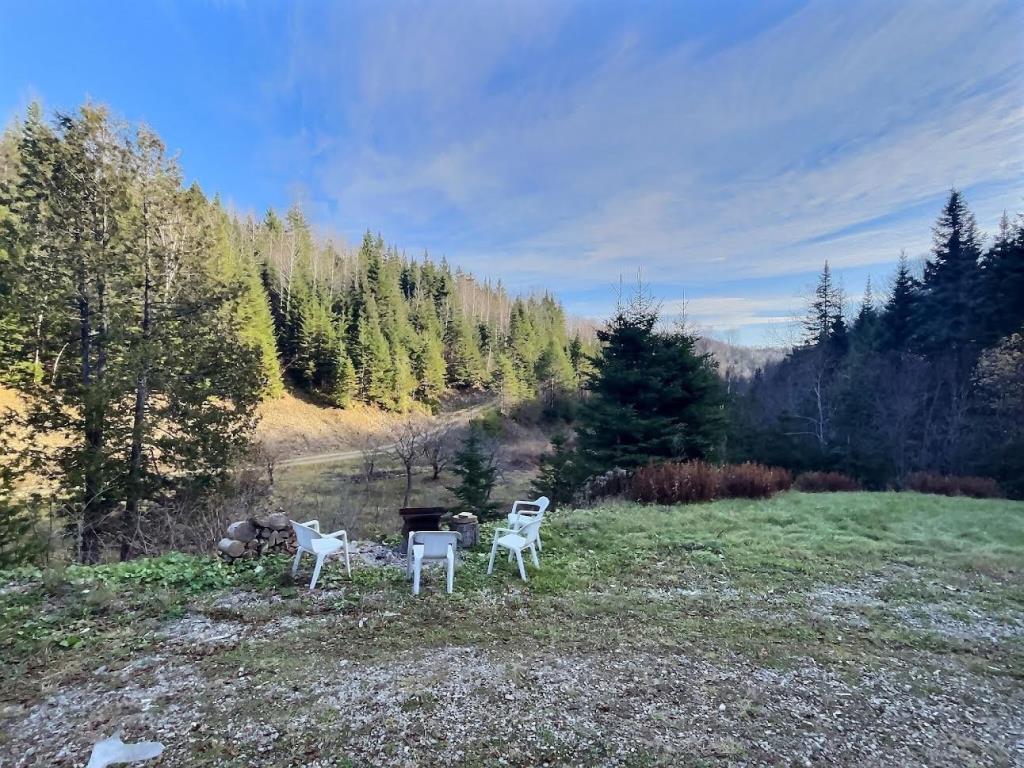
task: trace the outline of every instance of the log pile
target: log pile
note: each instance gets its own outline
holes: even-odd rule
[[[263,517],[233,522],[227,529],[227,535],[219,541],[217,548],[221,559],[229,563],[242,559],[259,557],[266,554],[284,554],[293,555],[296,551],[295,535],[285,514],[281,513],[273,513]]]

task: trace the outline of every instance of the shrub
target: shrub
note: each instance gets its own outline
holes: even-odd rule
[[[944,475],[939,473],[922,471],[909,475],[903,483],[903,489],[921,493],[950,496],[966,496],[976,498],[1002,498],[1003,494],[1001,489],[995,480],[985,477]]]
[[[790,488],[793,481],[791,473],[784,469],[747,462],[742,464],[724,465],[720,469],[718,496],[724,498],[765,498]]]
[[[797,477],[793,485],[798,490],[805,492],[841,492],[861,490],[861,485],[857,480],[841,472],[830,472],[812,471],[802,473]]]
[[[765,498],[790,487],[793,479],[787,470],[750,463],[718,466],[702,461],[691,461],[683,463],[667,463],[650,465],[637,470],[634,474],[630,488],[630,495],[634,500],[647,503],[672,504],[700,502],[723,498]]]
[[[592,506],[598,501],[611,497],[630,496],[631,488],[632,474],[623,468],[615,468],[602,474],[589,477],[582,484],[578,491],[573,495],[572,502],[574,506],[584,508]]]

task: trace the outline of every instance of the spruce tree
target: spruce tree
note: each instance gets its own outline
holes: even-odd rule
[[[392,385],[394,380],[393,365],[387,340],[380,328],[375,301],[372,294],[366,293],[357,324],[357,338],[355,363],[358,385],[358,397],[365,402],[386,407],[392,402],[393,396]]]
[[[803,323],[805,332],[804,343],[811,346],[825,343],[834,329],[834,324],[839,303],[829,264],[826,260],[820,274],[813,298],[810,305],[808,314]]]
[[[918,313],[917,304],[919,285],[911,273],[905,252],[901,252],[896,273],[893,279],[891,290],[881,317],[881,345],[883,350],[894,351],[905,351],[911,343],[915,329],[915,319]]]
[[[451,470],[459,479],[459,484],[447,488],[459,499],[454,512],[474,514],[482,520],[493,518],[500,505],[490,499],[497,480],[498,469],[493,450],[488,449],[482,430],[475,422],[470,428],[468,435],[453,459]]]
[[[710,356],[696,353],[695,338],[680,328],[668,333],[657,333],[658,309],[639,289],[629,303],[621,306],[606,328],[598,332],[602,352],[594,360],[595,371],[587,385],[590,396],[581,409],[577,437],[582,460],[590,472],[599,472],[615,467],[632,468],[656,459],[707,458],[716,452],[724,433],[724,393]]]
[[[568,438],[565,434],[557,433],[551,439],[552,448],[540,457],[538,474],[532,485],[533,492],[550,500],[552,509],[556,509],[570,502],[584,479],[579,463],[579,454],[570,446]]]
[[[1015,227],[1004,212],[1000,220],[998,233],[991,247],[985,255],[982,266],[982,308],[983,340],[986,346],[1018,330],[1024,323],[1024,219],[1020,219]]]
[[[978,303],[980,283],[981,237],[974,218],[960,192],[953,189],[934,227],[932,256],[925,265],[916,319],[915,340],[919,348],[928,352],[968,350],[974,346],[980,331],[981,308]]]

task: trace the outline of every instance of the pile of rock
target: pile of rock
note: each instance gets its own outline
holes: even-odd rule
[[[221,559],[229,563],[240,559],[257,557],[267,554],[281,553],[292,555],[296,552],[295,534],[291,527],[287,516],[282,513],[273,513],[264,517],[235,522],[228,526],[226,537],[221,539],[217,546]]]

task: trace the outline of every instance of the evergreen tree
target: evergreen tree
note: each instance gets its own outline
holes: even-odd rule
[[[104,110],[86,106],[76,115],[58,115],[53,131],[30,114],[19,143],[20,171],[17,180],[4,191],[5,205],[18,224],[4,228],[2,251],[15,257],[4,262],[3,283],[17,287],[0,305],[4,326],[29,330],[3,349],[3,367],[28,405],[22,426],[29,434],[22,456],[32,470],[59,478],[57,500],[66,506],[76,527],[78,558],[89,563],[99,559],[99,538],[118,522],[122,557],[130,556],[144,506],[176,489],[203,487],[223,479],[236,453],[247,444],[259,392],[265,388],[256,348],[242,339],[237,302],[245,284],[217,274],[210,205],[197,187],[182,189],[180,172],[154,134],[113,123]]]
[[[889,296],[885,304],[881,320],[881,345],[883,350],[896,351],[903,351],[908,348],[912,340],[915,328],[915,318],[918,314],[917,303],[919,286],[917,280],[912,276],[905,253],[901,252],[897,269]]]
[[[358,322],[355,368],[357,376],[359,397],[366,402],[386,407],[392,403],[394,394],[393,390],[394,374],[390,348],[386,338],[381,330],[374,297],[370,294],[365,294]]]
[[[582,408],[577,436],[583,461],[592,473],[616,467],[631,468],[659,458],[705,458],[713,453],[724,433],[723,392],[709,356],[696,354],[694,338],[681,329],[663,335],[655,330],[658,314],[657,307],[639,290],[629,303],[620,307],[606,328],[597,333],[602,346],[600,357],[594,360],[595,372],[586,385],[591,395]]]
[[[468,513],[476,515],[482,520],[493,518],[500,505],[490,499],[496,482],[498,470],[493,450],[489,450],[485,444],[485,439],[479,426],[473,423],[465,440],[453,459],[451,471],[459,478],[459,484],[447,488],[459,499],[455,509],[456,513]]]
[[[927,351],[952,351],[965,350],[974,346],[980,329],[980,308],[978,304],[980,281],[981,237],[974,218],[961,194],[954,188],[945,204],[933,231],[932,257],[926,262],[916,318],[915,340],[920,348]]]
[[[533,492],[550,500],[552,509],[557,509],[561,506],[570,502],[585,478],[579,464],[579,454],[570,446],[566,435],[559,433],[551,438],[552,449],[540,457],[538,474],[532,485]]]
[[[447,345],[447,379],[450,386],[462,389],[482,386],[485,377],[483,363],[477,341],[467,317],[460,311],[454,311],[448,326]]]
[[[998,234],[982,263],[982,303],[983,341],[987,345],[1007,336],[1019,329],[1024,322],[1024,218],[1015,227],[1004,212],[1000,220]]]
[[[808,314],[804,321],[805,337],[804,341],[806,345],[824,344],[835,328],[836,315],[840,310],[840,301],[832,277],[830,266],[826,260],[818,281]]]

